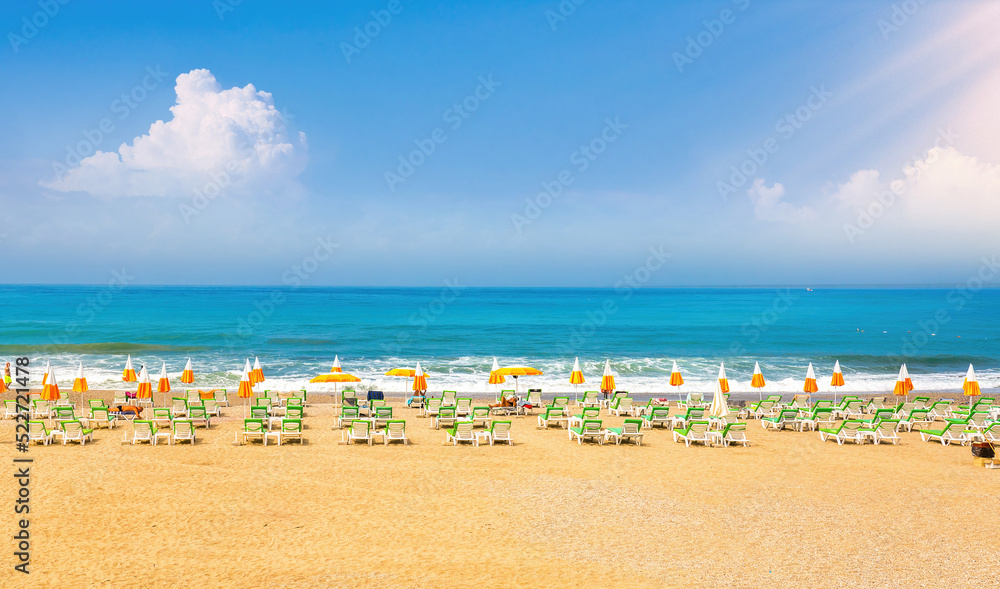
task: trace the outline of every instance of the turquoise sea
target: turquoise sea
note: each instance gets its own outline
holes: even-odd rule
[[[455,285],[438,288],[359,288],[32,286],[0,286],[0,361],[23,355],[31,357],[34,379],[40,381],[43,365],[50,362],[61,386],[68,387],[82,360],[91,388],[126,388],[119,378],[128,353],[137,368],[145,364],[155,381],[163,361],[175,380],[190,356],[201,387],[235,386],[246,358],[260,357],[271,388],[302,387],[313,375],[328,371],[336,355],[346,370],[364,379],[359,387],[401,392],[403,379],[382,376],[390,368],[423,366],[432,390],[492,391],[486,381],[494,356],[503,365],[533,365],[546,373],[520,382],[552,391],[573,391],[567,380],[575,357],[579,357],[588,383],[582,389],[597,388],[605,359],[610,359],[619,388],[637,392],[677,392],[666,385],[673,360],[677,362],[686,382],[680,391],[710,391],[723,361],[734,392],[747,392],[754,361],[760,361],[770,392],[799,391],[809,361],[813,363],[824,391],[835,360],[841,361],[847,385],[841,392],[890,392],[901,362],[906,362],[918,390],[959,391],[967,366],[974,363],[984,390],[1000,388],[1000,290],[938,289],[651,289],[481,289]]]

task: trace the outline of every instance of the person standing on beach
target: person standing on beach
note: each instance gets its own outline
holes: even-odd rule
[[[4,381],[6,385],[10,385],[12,381],[11,373],[10,368],[10,364],[8,361],[5,366],[4,377]]]

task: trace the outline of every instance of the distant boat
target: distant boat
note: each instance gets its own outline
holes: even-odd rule
[[[813,292],[813,289],[807,287],[806,290],[808,292]]]

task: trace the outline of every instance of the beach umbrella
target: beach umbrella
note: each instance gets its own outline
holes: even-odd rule
[[[818,392],[818,387],[812,363],[810,362],[807,369],[807,374],[804,383],[803,387],[803,391],[807,393],[813,393]]]
[[[893,390],[893,396],[904,396],[904,403],[908,396],[909,391],[913,389],[912,381],[910,380],[907,369],[905,364],[902,364]]]
[[[670,386],[676,386],[678,391],[679,399],[680,402],[680,387],[684,382],[683,378],[681,374],[677,365],[676,361],[673,361],[673,364],[669,382]]]
[[[4,378],[0,378],[0,393],[2,393],[7,392],[8,388],[7,386],[6,379]]]
[[[255,385],[265,380],[265,377],[263,373],[262,367],[259,361],[259,357],[255,357],[255,360],[252,372],[252,380]]]
[[[123,375],[122,380],[125,382],[137,382],[137,376],[132,364],[132,363],[130,354],[127,358],[125,367],[123,371]]]
[[[83,393],[89,391],[87,380],[84,375],[82,363],[80,361],[77,376],[72,387],[72,391],[81,393],[80,402],[81,400],[81,408],[83,405]]]
[[[427,389],[426,377],[418,361],[414,373],[414,382],[412,388],[413,391],[426,391]]]
[[[500,368],[496,358],[494,357],[489,379],[487,384],[502,384],[506,382],[505,376],[499,373]]]
[[[409,391],[409,384],[408,380],[416,375],[416,371],[412,369],[404,368],[396,368],[398,369],[393,369],[385,373],[386,376],[406,377],[406,382],[404,386],[404,392]]]
[[[724,363],[720,363],[720,369],[718,377],[718,380],[720,387],[722,393],[728,393],[730,390],[728,380],[724,366]]]
[[[157,393],[165,393],[164,400],[164,406],[167,406],[167,402],[166,393],[170,393],[171,389],[167,373],[165,362],[162,365],[161,371],[158,382]]]
[[[570,379],[569,380],[570,384],[574,385],[574,389],[578,389],[578,385],[584,383],[585,379],[582,373],[579,363],[578,357],[574,360],[574,365],[570,375]],[[578,392],[577,395],[578,398]]]
[[[614,376],[612,373],[610,365],[610,360],[606,358],[606,363],[602,377],[601,386],[601,391],[606,394],[614,391],[616,387]]]
[[[762,389],[766,386],[765,380],[759,366],[759,362],[755,362],[755,365],[752,377],[751,383],[751,387],[757,389],[759,394],[759,400],[762,400]]]
[[[50,370],[45,377],[45,382],[41,396],[41,400],[52,401],[60,399],[60,393],[55,374]]]
[[[152,388],[150,378],[147,369],[143,366],[138,377],[138,382],[136,395],[136,399],[140,399],[147,398],[152,399]]]
[[[520,366],[512,366],[510,367],[504,367],[499,369],[497,373],[503,376],[513,376],[515,380],[515,394],[518,395],[518,377],[522,376],[543,375],[542,371],[532,367]]]
[[[362,379],[350,374],[341,372],[337,373],[330,373],[322,374],[315,377],[308,382],[313,383],[335,383],[335,394],[337,390],[336,384],[344,382],[360,382]]]
[[[45,369],[43,373],[42,385],[44,389],[44,387],[47,382],[49,374],[50,374],[50,363],[47,361]]]
[[[335,354],[335,359],[333,365],[331,369],[331,372],[339,373],[343,372],[339,361],[339,356]]]
[[[710,417],[723,418],[727,416],[730,412],[721,385],[722,378],[715,384],[715,391],[712,403],[709,410]]]
[[[831,381],[831,386],[834,387],[834,404],[836,404],[837,387],[841,387],[845,384],[841,368],[838,359],[835,364]]]
[[[972,365],[970,364],[966,377],[963,383],[963,392],[965,396],[969,397],[969,413],[972,414],[972,397],[981,395],[980,387]]]
[[[194,381],[194,377],[191,359],[188,358],[184,369],[181,376],[181,382],[187,384],[192,384]]]
[[[248,414],[248,399],[254,396],[253,385],[250,376],[250,371],[245,369],[241,373],[241,377],[237,393],[239,398],[244,398],[245,412],[245,418]],[[249,365],[248,360],[246,365]]]

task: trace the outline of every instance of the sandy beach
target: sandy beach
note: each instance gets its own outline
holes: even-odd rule
[[[537,429],[534,416],[514,418],[514,446],[444,445],[445,435],[414,410],[402,408],[411,445],[341,445],[331,398],[315,394],[306,410],[306,444],[234,446],[233,439],[244,409],[235,402],[210,429],[199,428],[197,445],[123,445],[130,426],[99,430],[87,446],[32,446],[32,571],[29,584],[8,565],[0,576],[5,586],[60,587],[475,587],[488,586],[573,587],[758,587],[775,585],[877,587],[983,587],[1000,581],[989,555],[1000,479],[996,471],[974,466],[969,448],[921,442],[918,433],[903,433],[900,446],[844,445],[821,441],[815,432],[765,431],[753,420],[747,429],[751,447],[685,447],[663,429],[645,435],[643,446],[576,444],[561,428]],[[13,456],[13,421],[0,424],[1,445]],[[9,475],[0,486],[2,496],[13,502],[17,483]],[[623,419],[604,416],[605,426],[619,424]]]

